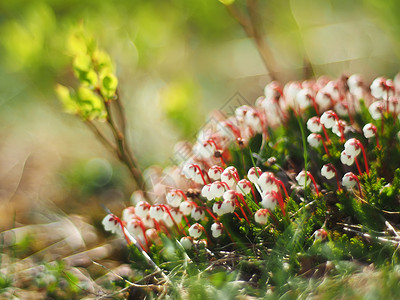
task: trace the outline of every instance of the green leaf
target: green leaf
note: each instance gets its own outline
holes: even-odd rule
[[[103,72],[104,73],[100,75],[101,77],[101,85],[100,89],[103,96],[108,99],[112,98],[115,94],[118,85],[118,81],[117,77],[113,74],[108,72],[107,73]]]

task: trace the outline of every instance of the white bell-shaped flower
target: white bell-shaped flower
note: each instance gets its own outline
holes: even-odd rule
[[[266,209],[260,209],[255,213],[254,217],[256,222],[262,225],[266,224],[268,221],[268,210]]]
[[[349,166],[353,165],[355,156],[348,155],[345,150],[341,152],[341,154],[340,159],[342,163]]]
[[[142,226],[144,226],[139,219],[132,219],[127,222],[126,227],[127,231],[134,236],[139,236],[143,234],[143,231]]]
[[[223,171],[223,169],[219,166],[214,165],[209,169],[208,174],[209,177],[214,180],[219,180],[221,179],[221,175]]]
[[[122,230],[120,222],[119,222],[117,217],[113,214],[107,214],[104,219],[103,217],[102,224],[103,226],[106,231],[110,231],[114,234],[118,234],[120,235],[122,234]]]
[[[122,220],[126,221],[127,222],[132,219],[132,218],[136,216],[135,211],[135,207],[133,206],[132,206],[125,208],[122,212]]]
[[[172,190],[167,193],[166,198],[168,204],[173,207],[179,207],[179,206],[183,199],[184,200],[183,196],[179,191],[175,190]]]
[[[180,240],[181,245],[182,245],[185,250],[190,250],[192,248],[193,244],[192,239],[190,237],[184,236],[186,237],[182,237]]]
[[[247,176],[248,180],[253,183],[257,183],[259,177],[262,173],[261,169],[257,167],[253,167],[249,169]]]
[[[235,201],[235,200],[237,196],[235,191],[233,190],[227,190],[223,195],[223,199],[226,200],[228,200]]]
[[[244,179],[242,179],[237,183],[236,190],[239,193],[243,195],[246,195],[250,193],[251,191],[251,184],[248,180]]]
[[[144,219],[148,214],[150,210],[151,205],[147,202],[145,201],[141,201],[137,203],[135,207],[135,214],[141,218]]]
[[[190,214],[192,210],[193,206],[193,204],[188,201],[184,201],[180,203],[179,210],[186,216]]]
[[[223,197],[222,196],[226,189],[224,184],[218,181],[216,181],[211,184],[210,189],[211,195],[215,198]]]
[[[318,117],[311,117],[307,122],[307,127],[309,131],[313,133],[317,133],[321,131],[322,130],[322,126]]]
[[[222,208],[225,213],[233,213],[235,209],[235,201],[229,200],[224,200],[222,203]]]
[[[271,191],[278,191],[278,187],[276,184],[276,179],[274,174],[270,172],[265,172],[261,174],[258,180],[258,183],[261,188],[264,192]]]
[[[215,238],[217,238],[221,236],[222,234],[223,229],[221,223],[213,223],[211,226],[212,236]]]
[[[274,210],[278,202],[277,195],[277,193],[275,192],[265,192],[267,193],[263,193],[263,197],[261,203],[262,207],[267,209]]]
[[[218,215],[219,216],[221,216],[225,214],[226,213],[224,209],[223,202],[221,201],[219,201],[214,203],[212,208],[214,213]]]
[[[204,185],[201,191],[201,195],[207,199],[209,201],[213,199],[214,199],[213,195],[210,190],[211,186],[211,184],[206,184],[208,185]]]
[[[235,167],[231,166],[229,167],[228,167],[222,172],[221,177],[221,181],[226,183],[229,187],[233,187],[236,182],[237,181],[238,181],[237,175],[237,171]]]
[[[345,174],[342,179],[342,185],[348,188],[353,188],[356,184],[357,182],[355,174],[351,173],[353,172],[349,172]]]
[[[199,207],[194,207],[191,212],[191,216],[194,220],[198,221],[204,219],[205,215],[205,213],[203,209]]]
[[[319,147],[322,141],[322,136],[320,134],[312,133],[307,137],[307,141],[311,147],[315,148]]]
[[[296,177],[296,180],[300,186],[304,186],[305,184],[305,182],[306,174],[304,170],[300,171]],[[311,182],[311,180],[310,176],[307,176],[307,184],[308,186]]]
[[[367,139],[370,138],[374,137],[376,134],[377,129],[376,126],[371,123],[367,123],[363,128],[363,133],[364,135]]]
[[[188,231],[190,236],[196,239],[200,237],[202,234],[203,230],[203,226],[197,223],[195,223],[190,227]]]
[[[344,147],[347,155],[349,155],[353,157],[355,157],[359,155],[361,151],[360,141],[354,138],[351,138],[345,142]]]
[[[335,178],[335,171],[334,167],[330,164],[325,164],[321,169],[321,175],[328,179],[328,180],[333,178],[334,176]]]
[[[336,119],[336,115],[334,111],[330,110],[328,110],[323,113],[320,118],[320,123],[327,128],[331,128],[335,125]]]
[[[385,105],[384,101],[375,101],[369,106],[368,110],[374,120],[380,120],[385,109]]]
[[[150,209],[149,214],[151,218],[155,219],[157,222],[162,220],[164,215],[164,212],[161,206],[159,205],[154,205],[150,207]]]

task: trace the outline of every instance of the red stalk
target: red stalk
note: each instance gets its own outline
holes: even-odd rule
[[[239,197],[241,200],[243,204],[246,208],[248,211],[251,217],[252,215],[252,213],[247,204],[242,194],[238,193],[236,193],[236,196],[240,196]]]
[[[317,194],[318,196],[319,192],[316,182],[314,178],[310,172],[307,172],[308,177],[309,176],[313,183]]]
[[[237,201],[237,197],[235,200],[236,204],[240,209],[242,213],[242,214],[246,220],[249,225],[250,225],[250,223],[248,219],[246,214],[245,213],[238,200]]]

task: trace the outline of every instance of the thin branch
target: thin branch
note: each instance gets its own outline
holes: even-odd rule
[[[117,149],[116,145],[111,142],[97,127],[91,120],[87,120],[84,122],[89,128],[96,136],[105,147],[113,154],[117,153]]]

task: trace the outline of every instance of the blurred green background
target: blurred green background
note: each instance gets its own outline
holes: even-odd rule
[[[168,165],[175,143],[182,139],[192,140],[210,112],[221,107],[237,91],[252,103],[261,94],[269,77],[255,46],[235,20],[230,16],[222,3],[216,0],[125,0],[113,1],[85,0],[0,0],[0,137],[0,210],[9,224],[14,211],[19,215],[29,215],[30,209],[38,200],[69,204],[67,210],[75,208],[89,197],[106,189],[105,199],[116,199],[122,203],[127,199],[121,192],[129,184],[125,170],[109,155],[77,118],[63,113],[61,105],[53,94],[56,82],[72,87],[75,83],[66,44],[68,35],[74,27],[81,25],[97,39],[99,47],[109,52],[115,63],[120,85],[120,92],[127,109],[130,132],[129,138],[143,168],[155,164]],[[259,12],[262,16],[266,40],[271,48],[279,68],[279,78],[284,82],[303,79],[303,57],[307,55],[317,76],[324,74],[335,77],[342,74],[361,73],[367,81],[379,75],[393,76],[399,70],[400,2],[396,0],[323,1],[319,0],[261,0]],[[243,0],[235,0],[239,7],[243,7]]]

